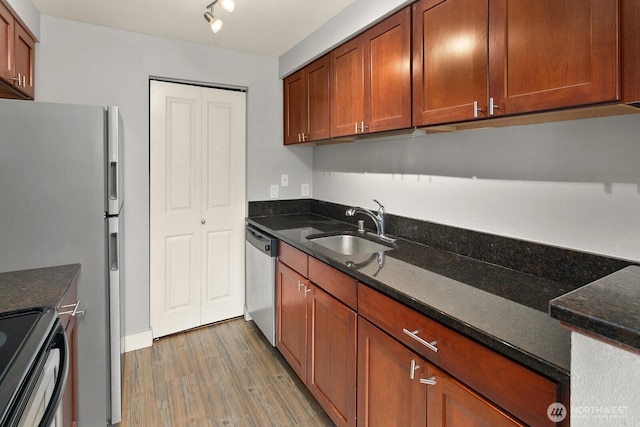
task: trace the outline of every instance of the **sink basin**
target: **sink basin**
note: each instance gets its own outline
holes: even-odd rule
[[[345,255],[351,255],[368,254],[385,251],[393,249],[393,246],[373,241],[357,235],[349,234],[328,235],[324,234],[317,234],[306,237],[312,242],[338,253]]]

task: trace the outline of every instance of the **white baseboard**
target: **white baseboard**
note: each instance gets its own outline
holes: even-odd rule
[[[123,353],[124,353],[152,346],[153,338],[152,331],[150,330],[138,334],[128,335],[124,337],[123,349]]]

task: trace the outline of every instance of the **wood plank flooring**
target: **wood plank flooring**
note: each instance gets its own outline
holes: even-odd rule
[[[272,347],[253,323],[240,318],[159,339],[150,347],[125,354],[123,365],[123,420],[120,427],[143,426],[147,427],[236,426],[332,426],[334,425],[276,349]]]

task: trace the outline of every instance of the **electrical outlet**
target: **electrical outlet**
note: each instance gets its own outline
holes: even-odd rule
[[[289,185],[288,175],[286,174],[282,174],[281,177],[281,186],[286,187]]]
[[[310,196],[309,195],[309,184],[301,184],[301,196],[306,197]]]
[[[271,185],[270,188],[270,197],[272,198],[276,198],[278,197],[279,189],[278,185]]]

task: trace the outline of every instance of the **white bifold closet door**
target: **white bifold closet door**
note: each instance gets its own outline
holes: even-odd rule
[[[150,88],[150,318],[154,338],[214,322],[242,315],[244,299],[244,219],[246,215],[245,174],[246,93],[238,91],[156,81],[151,81]]]

